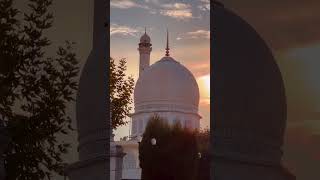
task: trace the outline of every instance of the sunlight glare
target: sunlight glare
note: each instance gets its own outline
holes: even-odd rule
[[[202,97],[209,98],[210,96],[210,74],[209,74],[202,76],[198,78],[198,82],[200,90],[200,93]]]

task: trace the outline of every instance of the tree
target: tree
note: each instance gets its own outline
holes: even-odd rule
[[[126,59],[122,58],[123,59],[120,59],[118,64],[116,64],[114,59],[110,57],[110,66],[109,85],[110,99],[112,118],[112,129],[115,129],[120,126],[127,124],[126,120],[125,122],[125,118],[129,115],[132,108],[130,105],[131,105],[132,101],[132,96],[134,84],[134,80],[132,76],[127,77],[125,73],[127,69],[126,63]]]
[[[0,63],[7,65],[2,71],[0,78],[1,87],[6,87],[1,89],[0,110],[0,119],[5,125],[11,139],[8,149],[4,155],[7,178],[9,180],[51,179],[51,177],[55,172],[63,176],[65,165],[61,156],[68,151],[70,144],[58,140],[57,136],[63,134],[67,134],[72,130],[71,123],[71,119],[66,111],[67,104],[74,100],[74,95],[77,88],[77,83],[76,78],[79,72],[78,61],[72,47],[73,43],[67,42],[63,47],[59,47],[55,58],[46,56],[46,50],[51,46],[51,41],[44,35],[45,31],[52,27],[53,19],[53,15],[48,10],[53,0],[28,0],[29,12],[23,13],[13,7],[13,0],[0,0]]]
[[[18,56],[22,53],[19,47],[20,38],[17,32],[18,21],[16,17],[18,13],[18,10],[12,7],[12,0],[1,0],[0,3],[0,104],[1,102],[0,110],[1,114],[6,114],[9,110],[8,106],[12,106],[13,102],[12,97],[12,93],[10,93],[10,85],[13,81],[13,74],[14,69],[18,62],[19,58]]]
[[[201,158],[199,158],[198,169],[197,180],[210,180],[210,150],[209,152],[210,144],[210,133],[209,129],[205,129],[201,131],[198,131],[196,134],[197,138],[197,142],[198,150],[201,154]]]
[[[199,159],[196,138],[196,132],[182,127],[180,123],[178,123],[172,126],[168,125],[163,119],[157,116],[151,118],[147,126],[145,131],[141,142],[139,146],[139,154],[140,166],[142,169],[142,180],[156,180],[160,179],[173,180],[197,180],[197,168]],[[156,145],[152,145],[150,141],[154,138],[156,139]]]

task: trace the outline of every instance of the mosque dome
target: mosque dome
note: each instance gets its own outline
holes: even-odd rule
[[[150,43],[151,41],[151,39],[147,33],[145,33],[141,36],[140,41],[140,43]]]
[[[214,110],[211,126],[213,133],[214,144],[213,145],[214,155],[226,158],[231,159],[270,165],[280,164],[282,154],[282,148],[286,123],[286,101],[284,85],[280,71],[270,50],[265,42],[251,26],[238,16],[221,6],[217,5],[213,10],[213,64],[213,77],[214,87],[213,92],[214,102],[213,106]]]
[[[135,112],[150,110],[150,109],[155,108],[164,110],[168,110],[168,108],[191,113],[198,113],[199,97],[199,90],[198,85],[194,77],[190,71],[185,67],[181,64],[169,56],[165,56],[160,60],[149,67],[144,71],[143,75],[139,77],[135,87],[134,96]]]

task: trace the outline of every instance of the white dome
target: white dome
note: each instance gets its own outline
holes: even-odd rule
[[[139,77],[135,87],[134,95],[135,113],[155,110],[157,111],[161,110],[165,111],[172,110],[189,113],[198,113],[199,97],[199,90],[198,85],[194,77],[190,71],[174,59],[170,57],[163,57],[161,60],[152,65],[144,71],[143,75]]]

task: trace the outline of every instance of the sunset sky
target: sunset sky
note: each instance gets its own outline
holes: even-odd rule
[[[146,0],[144,1],[116,0],[111,1],[110,21],[111,27],[110,31],[111,39],[110,43],[111,47],[110,52],[112,57],[116,59],[126,58],[128,63],[128,75],[133,75],[135,80],[137,79],[139,64],[139,53],[137,50],[140,37],[143,35],[146,26],[147,32],[151,38],[152,47],[151,58],[151,64],[161,59],[165,55],[166,35],[166,29],[169,29],[170,52],[171,56],[188,68],[193,74],[197,80],[200,90],[200,101],[199,112],[202,117],[201,124],[201,128],[209,128],[210,108],[210,56],[210,11],[209,2],[205,0],[199,1],[186,1]],[[129,135],[129,125],[118,129],[115,133],[117,138]]]
[[[303,1],[297,0],[284,0],[280,1],[276,0],[261,1],[247,0],[219,0],[227,7],[243,18],[256,29],[272,50],[279,66],[285,83],[288,109],[286,136],[284,150],[284,164],[296,175],[297,179],[302,179],[315,180],[319,179],[320,155],[320,52],[320,24],[315,22],[320,22],[320,1],[314,0],[307,0]]]
[[[248,0],[220,0],[226,7],[239,15],[255,28],[273,51],[282,73],[284,79],[288,102],[288,116],[286,145],[284,149],[285,161],[289,168],[297,175],[297,179],[319,180],[320,154],[320,50],[320,0],[270,0],[266,1]],[[151,63],[157,61],[164,53],[166,27],[170,32],[171,55],[191,70],[196,77],[206,76],[209,72],[209,41],[208,37],[209,25],[209,18],[208,4],[206,0],[186,0],[182,1],[150,0],[118,0],[111,2],[111,20],[113,31],[111,35],[111,53],[115,58],[126,57],[130,66],[129,73],[136,76],[138,68],[138,58],[137,43],[146,26],[152,39],[153,47]],[[46,33],[56,46],[67,40],[76,42],[75,50],[83,68],[91,49],[92,42],[93,0],[55,0],[52,9],[55,19],[52,29]],[[70,137],[70,141],[74,144],[72,149],[67,158],[70,163],[77,159],[77,135],[75,131]],[[203,121],[208,123],[209,115],[208,106],[202,103],[200,114],[204,117]],[[75,104],[73,103],[68,106],[68,111],[73,120],[74,127],[76,127]],[[25,1],[15,0],[19,8],[25,9]],[[124,135],[129,130],[123,130]],[[121,33],[129,31],[129,34]],[[55,47],[51,53],[55,53]],[[206,89],[202,85],[202,90]]]

